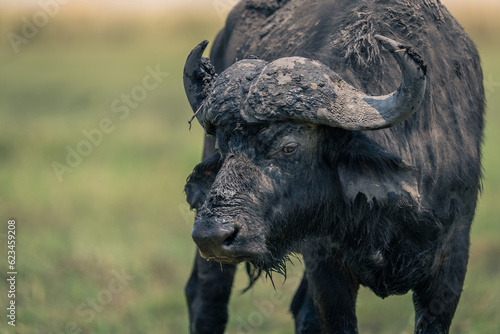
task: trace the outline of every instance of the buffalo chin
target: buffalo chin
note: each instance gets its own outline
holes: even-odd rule
[[[231,264],[235,265],[241,263],[241,262],[250,261],[252,260],[252,258],[248,256],[244,256],[224,257],[219,257],[211,255],[207,255],[200,251],[200,256],[209,261],[213,261],[218,262],[224,264]]]
[[[206,254],[199,250],[200,256],[209,261],[218,262],[222,264],[229,264],[236,265],[240,263],[245,262],[253,267],[253,271],[258,273],[254,276],[258,277],[261,272],[265,272],[269,277],[274,272],[286,276],[286,262],[292,257],[298,256],[293,252],[289,253],[289,255],[280,255],[278,256],[267,253],[263,254],[254,254],[227,256],[217,256],[213,254]]]

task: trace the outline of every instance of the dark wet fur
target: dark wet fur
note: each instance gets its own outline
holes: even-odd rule
[[[325,140],[320,163],[303,178],[315,185],[302,206],[312,210],[295,212],[293,229],[280,227],[287,220],[275,221],[275,226],[263,228],[269,236],[281,236],[265,251],[273,256],[252,261],[253,266],[269,272],[282,272],[285,258],[304,238],[329,234],[329,238],[309,239],[302,245],[310,282],[309,287],[315,297],[319,319],[325,331],[329,328],[345,328],[354,332],[356,327],[354,308],[358,284],[368,285],[381,297],[413,290],[416,315],[416,333],[447,333],[461,292],[468,259],[469,231],[481,185],[480,149],[484,124],[484,94],[479,57],[474,46],[461,27],[437,0],[405,1],[278,1],[263,9],[265,1],[241,1],[230,14],[225,28],[214,43],[211,58],[218,74],[236,61],[255,55],[266,61],[292,56],[302,56],[321,61],[358,89],[373,95],[387,94],[398,87],[400,73],[391,56],[380,48],[373,36],[379,34],[398,40],[405,49],[409,47],[427,63],[428,85],[423,103],[419,110],[405,122],[389,129],[359,133],[321,127]],[[385,193],[372,189],[343,193],[337,187],[342,184],[395,183],[406,179],[410,189],[418,189],[419,198],[411,192]],[[294,211],[295,204],[293,196],[288,196],[279,205]],[[431,304],[438,300],[442,306],[440,313],[434,313]],[[299,301],[308,303],[297,296],[294,315],[299,314]],[[261,270],[250,267],[250,276],[256,278]],[[258,216],[261,208],[255,207],[252,216]],[[283,217],[291,215],[284,210]],[[327,255],[318,257],[318,251]],[[260,203],[272,200],[263,198]],[[328,190],[324,183],[332,185]]]

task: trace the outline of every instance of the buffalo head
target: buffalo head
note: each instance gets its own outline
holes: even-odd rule
[[[201,56],[208,42],[201,43],[189,54],[184,71],[184,84],[188,98],[197,118],[208,134],[216,136],[216,151],[213,156],[196,167],[188,182],[189,190],[202,173],[215,176],[211,186],[204,185],[206,197],[197,213],[192,235],[203,257],[226,263],[249,261],[265,271],[277,267],[297,243],[307,237],[328,234],[340,240],[363,219],[363,215],[376,207],[415,205],[419,197],[412,168],[396,156],[386,151],[368,138],[361,130],[375,130],[394,126],[412,115],[420,106],[425,90],[425,66],[418,56],[409,53],[393,40],[380,36],[375,37],[397,59],[402,75],[402,81],[396,92],[383,96],[370,96],[351,86],[330,68],[317,61],[300,57],[281,58],[269,63],[258,59],[247,59],[236,63],[220,74],[216,74],[208,60]]]

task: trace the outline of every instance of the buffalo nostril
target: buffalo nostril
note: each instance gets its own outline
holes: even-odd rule
[[[234,242],[239,232],[239,228],[237,227],[235,227],[233,233],[232,233],[224,240],[222,244],[226,247],[230,247]]]

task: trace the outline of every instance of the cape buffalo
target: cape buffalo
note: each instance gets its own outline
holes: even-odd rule
[[[225,27],[217,37],[211,55],[214,66],[202,54],[207,44],[203,42],[193,49],[185,64],[184,86],[193,111],[207,133],[215,139],[216,151],[196,167],[187,184],[188,200],[198,208],[192,234],[203,258],[231,265],[247,261],[260,270],[281,272],[288,256],[301,244],[309,283],[322,333],[357,333],[355,302],[360,283],[381,297],[413,291],[416,333],[447,333],[461,294],[468,258],[470,224],[474,215],[481,179],[480,149],[483,129],[484,95],[479,57],[473,44],[460,26],[438,0],[376,0],[362,1],[332,0],[247,0],[239,3],[230,14]],[[221,291],[211,291],[207,295],[221,293],[221,304],[227,303],[234,268]],[[203,304],[203,298],[192,292],[190,306]],[[318,250],[326,251],[327,255],[318,260]],[[194,272],[190,283],[201,277]]]

